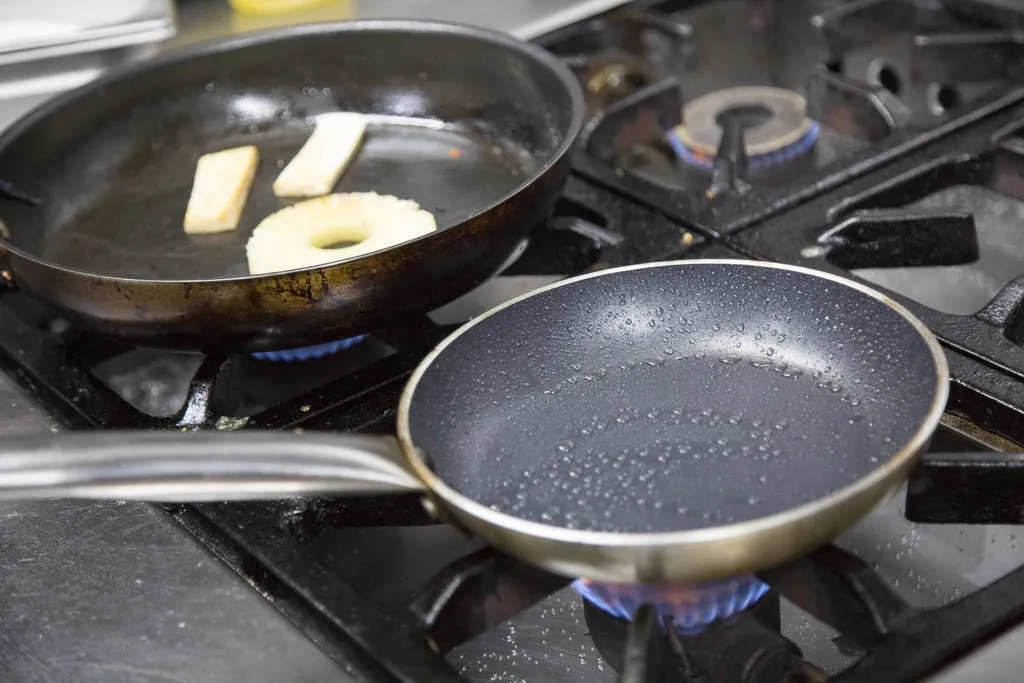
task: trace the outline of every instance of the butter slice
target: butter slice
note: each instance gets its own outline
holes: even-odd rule
[[[258,163],[259,155],[256,146],[245,146],[203,155],[199,158],[196,168],[194,181],[184,220],[184,232],[191,234],[199,234],[223,232],[235,229],[248,197]]]
[[[296,155],[282,171],[273,185],[274,193],[280,197],[320,196],[330,193],[358,149],[366,129],[365,117],[361,114],[348,112],[338,112],[319,116],[312,134]]]

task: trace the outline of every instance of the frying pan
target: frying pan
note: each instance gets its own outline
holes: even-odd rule
[[[709,580],[756,571],[804,554],[847,529],[904,480],[938,424],[948,394],[948,367],[935,337],[903,307],[859,283],[797,267],[744,261],[710,260],[627,267],[565,280],[500,306],[458,329],[423,360],[405,388],[398,411],[398,437],[268,433],[75,433],[6,441],[0,447],[0,498],[62,495],[171,500],[250,498],[274,495],[422,490],[435,514],[487,540],[500,550],[562,574],[610,582],[654,583]]]
[[[570,152],[581,125],[583,99],[573,74],[553,55],[505,35],[457,25],[410,21],[357,21],[293,27],[188,47],[117,70],[38,108],[0,136],[0,178],[26,194],[44,199],[38,208],[8,201],[0,205],[0,267],[18,286],[52,304],[78,325],[140,345],[213,351],[274,350],[340,340],[431,309],[456,298],[492,275],[549,211],[568,175]],[[322,267],[249,277],[244,245],[261,219],[288,203],[275,198],[270,187],[279,170],[307,140],[317,115],[338,110],[359,111],[371,117],[366,140],[335,191],[375,191],[414,200],[436,216],[439,231],[399,246]],[[181,225],[199,155],[248,143],[258,146],[262,159],[238,230],[217,235],[185,236]]]

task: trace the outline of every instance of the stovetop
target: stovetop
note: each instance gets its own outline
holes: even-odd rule
[[[1024,442],[1024,241],[1015,232],[1024,214],[1024,88],[1018,88],[1024,11],[1004,0],[708,1],[639,2],[545,36],[538,41],[567,61],[586,88],[589,118],[564,197],[494,279],[437,311],[374,332],[345,352],[306,362],[274,362],[242,355],[217,357],[125,348],[74,329],[17,292],[0,294],[0,361],[48,412],[70,427],[197,429],[296,428],[388,432],[405,378],[431,347],[461,322],[520,293],[566,276],[626,264],[675,259],[752,258],[799,264],[863,279],[912,309],[944,342],[953,375],[949,408],[926,460],[903,489],[831,547],[760,576],[771,589],[752,609],[699,635],[672,637],[642,608],[629,624],[586,603],[567,581],[512,561],[428,518],[414,497],[157,507],[245,580],[347,674],[368,681],[740,681],[1017,680],[1013,665],[980,648],[1024,623],[1024,549],[1016,541],[1024,504],[1019,444]],[[713,137],[710,156],[694,142],[699,132]]]

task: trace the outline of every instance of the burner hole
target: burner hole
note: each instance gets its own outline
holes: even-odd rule
[[[737,120],[743,128],[747,129],[756,127],[765,123],[772,117],[772,112],[764,106],[756,104],[750,104],[746,105],[740,105],[728,108],[718,113],[715,118],[716,123],[720,128],[724,129],[729,121]]]
[[[880,86],[895,95],[899,95],[902,88],[902,84],[901,79],[894,67],[884,60],[874,60],[869,64],[868,71],[868,80],[872,83]]]
[[[841,58],[825,62],[825,66],[828,71],[837,74],[842,74],[844,70],[843,62]]]
[[[625,82],[628,87],[634,89],[641,89],[650,84],[650,79],[644,74],[632,72],[628,72],[624,77]]]
[[[928,87],[928,97],[929,107],[933,114],[938,115],[942,115],[952,109],[959,107],[961,103],[961,96],[959,91],[953,86],[932,83]]]

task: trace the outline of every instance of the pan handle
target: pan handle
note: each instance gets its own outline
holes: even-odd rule
[[[0,440],[0,501],[61,497],[169,502],[190,502],[267,499],[317,494],[366,495],[408,492],[425,489],[423,483],[406,468],[402,452],[395,437],[342,434],[269,432],[261,431],[205,432],[106,431],[98,432],[71,432]]]

